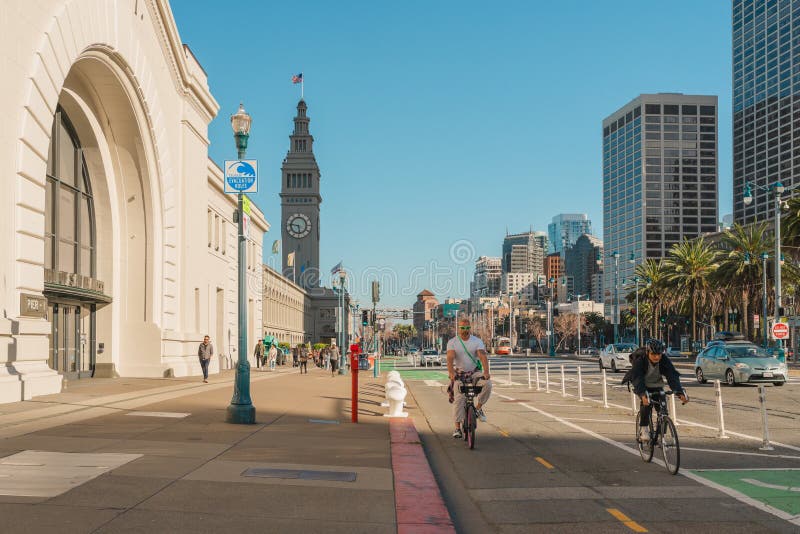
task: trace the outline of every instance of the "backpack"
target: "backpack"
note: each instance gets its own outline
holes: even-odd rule
[[[637,361],[647,356],[647,351],[645,347],[639,347],[629,355],[629,361],[631,364],[631,368],[627,370],[621,381],[621,385],[625,385],[630,383],[632,378],[633,369]]]

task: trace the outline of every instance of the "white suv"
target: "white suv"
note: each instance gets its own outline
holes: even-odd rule
[[[441,357],[438,352],[434,349],[423,349],[420,363],[425,366],[432,365],[442,365]]]

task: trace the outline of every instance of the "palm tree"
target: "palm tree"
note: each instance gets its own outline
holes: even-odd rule
[[[762,286],[763,269],[762,254],[768,253],[772,249],[774,241],[767,228],[767,223],[763,223],[744,226],[737,224],[723,233],[720,267],[714,275],[715,285],[719,288],[729,288],[731,296],[736,296],[734,302],[738,299],[741,305],[743,321],[743,332],[749,339],[753,339],[753,326],[751,316],[751,305],[758,297],[758,288]]]
[[[691,312],[692,328],[692,341],[696,340],[697,307],[707,305],[712,291],[712,276],[718,267],[719,251],[701,237],[693,240],[685,239],[672,247],[668,256],[664,261],[664,266],[667,270],[666,281],[674,285],[684,304],[688,301]]]
[[[795,196],[788,200],[786,204],[788,207],[787,212],[782,217],[782,247],[788,250],[787,256],[796,260],[800,258],[800,196]]]
[[[665,289],[666,273],[663,261],[659,259],[648,258],[644,262],[637,265],[635,271],[635,275],[641,278],[646,284],[640,288],[639,296],[640,307],[644,313],[640,316],[640,320],[645,317],[652,321],[652,326],[651,335],[658,338],[658,329],[660,316],[667,299],[667,290]]]

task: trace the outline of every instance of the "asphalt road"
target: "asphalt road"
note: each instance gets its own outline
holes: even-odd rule
[[[491,367],[496,389],[486,411],[490,421],[479,426],[476,450],[471,451],[450,436],[453,428],[451,409],[445,394],[446,374],[439,370],[410,370],[402,373],[410,391],[409,408],[459,532],[569,532],[588,527],[593,532],[681,532],[690,529],[733,532],[797,532],[800,526],[800,383],[796,378],[781,388],[767,387],[769,428],[775,451],[761,451],[762,428],[756,387],[721,388],[727,438],[720,438],[714,386],[697,384],[688,368],[684,381],[693,402],[677,408],[682,457],[680,473],[672,477],[657,462],[661,451],[657,450],[655,463],[645,464],[634,447],[634,426],[630,393],[618,385],[622,375],[607,375],[608,409],[602,404],[602,377],[596,363],[533,357],[527,360],[493,358]],[[584,402],[578,399],[577,369],[580,364]],[[546,392],[544,363],[549,369],[550,393]],[[536,390],[535,365],[538,361],[540,391]],[[532,365],[530,389],[526,364]],[[562,396],[561,364],[565,366]],[[512,361],[510,381],[507,362]]]

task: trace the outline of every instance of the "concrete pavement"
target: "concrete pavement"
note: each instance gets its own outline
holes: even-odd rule
[[[231,425],[223,422],[232,391],[232,372],[212,377],[208,385],[196,379],[126,379],[88,380],[70,384],[66,392],[21,403],[0,406],[0,513],[3,532],[25,533],[148,532],[226,532],[234,530],[264,532],[393,533],[398,531],[389,425],[381,410],[382,386],[367,373],[361,373],[359,425],[350,424],[350,379],[315,368],[303,376],[294,369],[280,369],[274,373],[252,370],[252,396],[257,412],[256,425]]]

